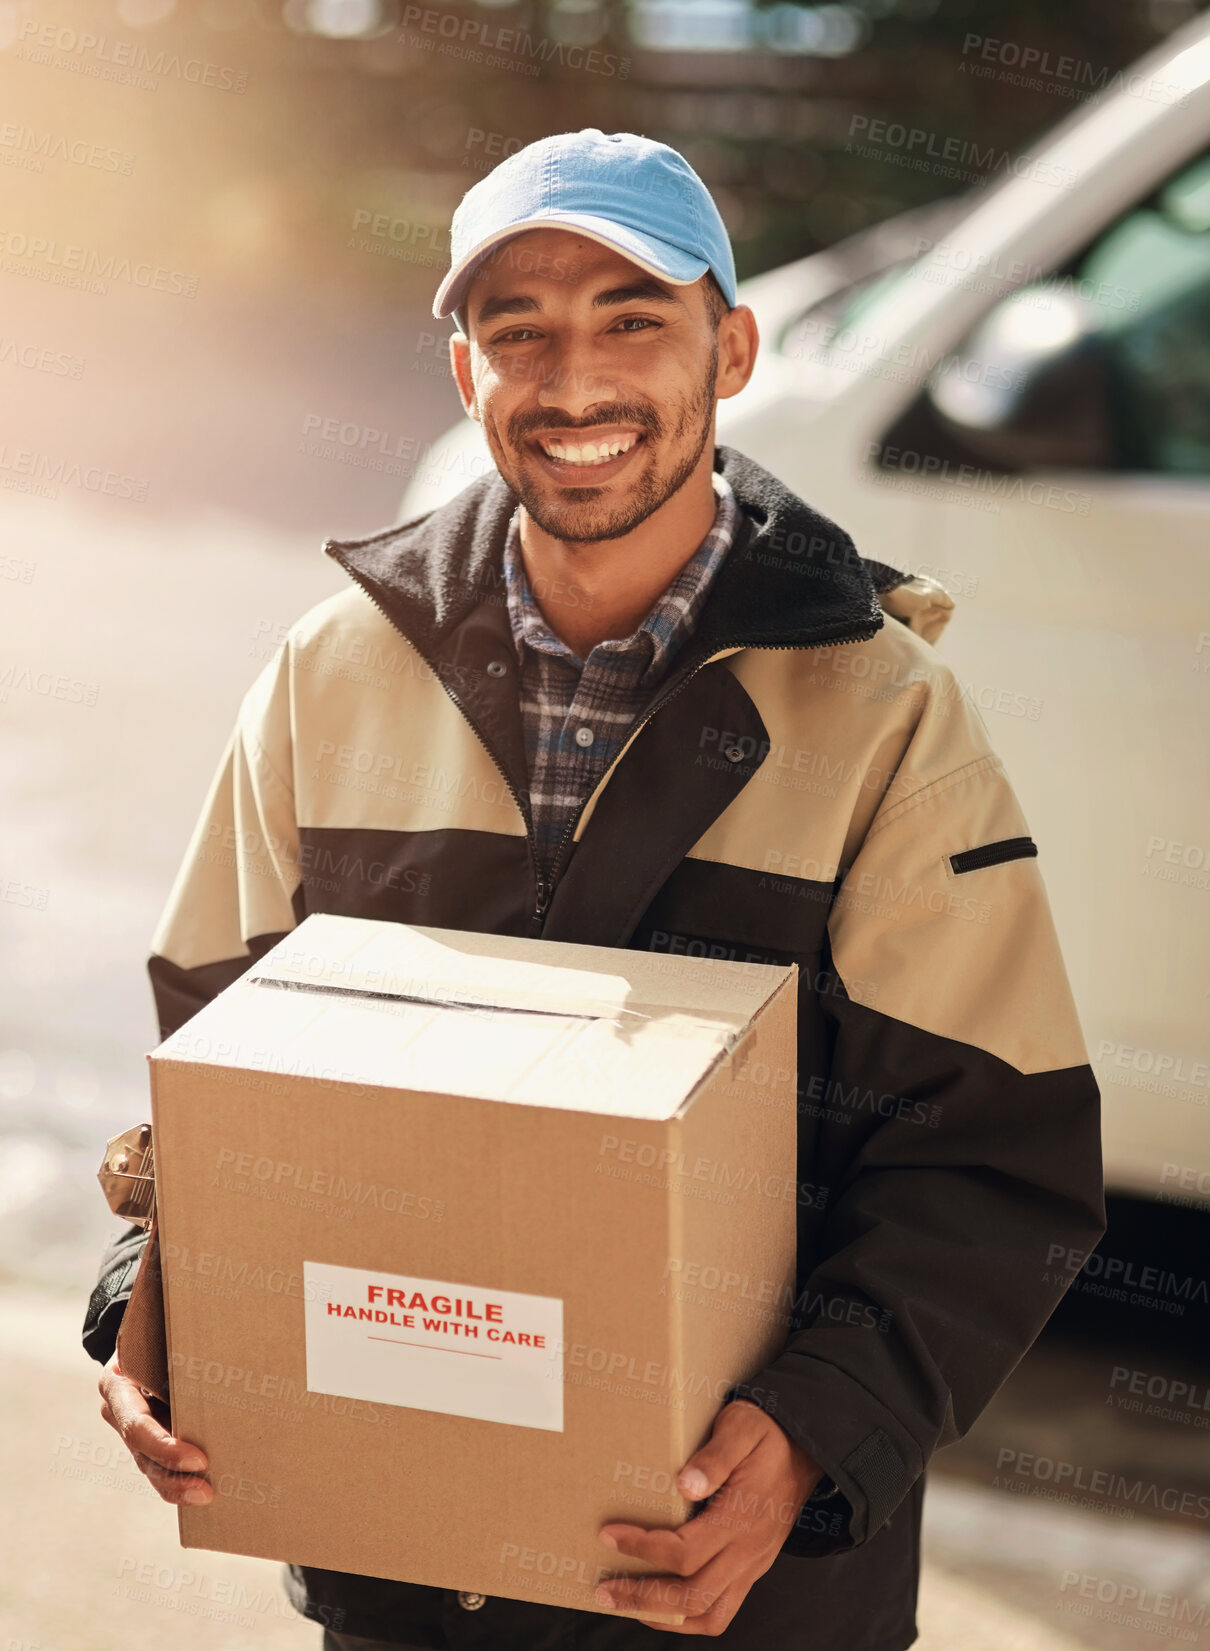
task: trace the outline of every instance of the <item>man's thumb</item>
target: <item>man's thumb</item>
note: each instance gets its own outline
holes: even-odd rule
[[[742,1406],[726,1422],[722,1421],[733,1407],[727,1406],[716,1419],[710,1440],[685,1463],[677,1478],[677,1489],[689,1500],[700,1501],[709,1497],[728,1479],[742,1460],[750,1454],[756,1443],[748,1428],[734,1425],[748,1407]]]

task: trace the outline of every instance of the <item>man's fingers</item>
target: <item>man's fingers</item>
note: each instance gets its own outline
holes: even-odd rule
[[[139,1470],[152,1484],[162,1499],[174,1505],[183,1502],[204,1505],[213,1499],[213,1489],[209,1482],[197,1475],[174,1471],[163,1466],[149,1455],[132,1447],[128,1438],[123,1436],[131,1452],[132,1459]],[[122,1434],[109,1402],[103,1400],[101,1408],[102,1419]],[[194,1455],[201,1456],[200,1452],[194,1451]]]
[[[132,1451],[139,1451],[166,1467],[185,1472],[203,1472],[208,1465],[205,1455],[196,1445],[175,1438],[153,1415],[147,1399],[135,1383],[115,1372],[109,1371],[103,1375],[100,1386],[102,1398],[110,1413],[109,1419]]]
[[[135,1415],[119,1425],[119,1430],[125,1443],[131,1451],[147,1456],[158,1464],[173,1471],[189,1473],[203,1473],[208,1466],[207,1459],[197,1447],[172,1436],[149,1414]]]
[[[213,1489],[209,1482],[199,1476],[174,1472],[165,1468],[149,1456],[132,1449],[131,1454],[136,1464],[164,1501],[174,1505],[185,1503],[201,1505],[209,1503],[213,1498]]]
[[[728,1479],[736,1468],[752,1451],[766,1434],[769,1425],[764,1413],[749,1401],[735,1400],[726,1405],[716,1418],[711,1437],[684,1465],[677,1478],[677,1489],[687,1498],[697,1501],[706,1499]]]
[[[703,1616],[710,1611],[733,1578],[725,1558],[714,1560],[689,1576],[664,1575],[617,1577],[606,1579],[597,1590],[599,1602],[634,1610],[681,1611],[691,1617]]]
[[[687,1615],[681,1626],[639,1619],[647,1628],[658,1629],[674,1634],[714,1636],[722,1633],[729,1624],[742,1601],[736,1601],[733,1590],[727,1587],[718,1595],[708,1612],[696,1616]]]
[[[699,1571],[738,1538],[748,1536],[762,1514],[767,1516],[772,1506],[767,1496],[762,1498],[752,1487],[753,1468],[757,1458],[750,1452],[698,1513],[676,1529],[661,1527],[649,1529],[631,1523],[617,1522],[602,1525],[599,1534],[619,1553],[648,1562],[660,1571],[684,1577]]]
[[[602,1526],[601,1534],[610,1536],[617,1553],[649,1562],[659,1570],[677,1577],[691,1576],[714,1558],[730,1540],[733,1533],[710,1519],[710,1509],[676,1529],[658,1528],[647,1530],[635,1525],[615,1523]]]

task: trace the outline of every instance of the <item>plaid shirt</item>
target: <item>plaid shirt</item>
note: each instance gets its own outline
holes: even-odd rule
[[[508,611],[520,666],[520,698],[530,783],[529,804],[542,874],[550,872],[566,827],[622,747],[642,709],[669,672],[675,655],[693,633],[701,607],[734,539],[740,514],[730,485],[717,471],[711,476],[719,499],[714,524],[698,549],[681,568],[631,636],[598,642],[584,662],[548,628],[531,588],[520,551],[519,508],[510,521],[504,554]]]

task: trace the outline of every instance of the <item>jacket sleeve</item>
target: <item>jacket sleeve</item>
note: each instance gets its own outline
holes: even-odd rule
[[[248,690],[208,792],[183,861],[151,943],[149,970],[162,1038],[171,1034],[297,925],[302,915],[299,833],[295,817],[289,683],[291,653],[285,645]]]
[[[181,866],[152,940],[148,966],[161,1039],[170,1035],[297,925],[302,913],[299,837],[294,808],[289,681],[291,652],[284,646],[249,688],[210,785]],[[112,1359],[118,1331],[146,1247],[147,1233],[131,1225],[115,1238],[103,1256],[83,1327],[84,1349],[102,1364]]]
[[[894,1512],[937,1449],[963,1436],[1039,1334],[1073,1275],[1054,1265],[1056,1255],[1092,1251],[1104,1231],[1098,1092],[1085,1051],[1029,829],[978,714],[939,666],[939,678],[896,775],[844,874],[828,923],[834,986],[819,1001],[831,1034],[823,1071],[799,1073],[799,1137],[821,1118],[816,1138],[831,1158],[818,1177],[834,1189],[821,1239],[800,1286],[788,1340],[772,1364],[728,1393],[761,1405],[822,1467],[839,1492],[807,1503],[784,1551],[805,1556],[843,1552],[871,1538]]]

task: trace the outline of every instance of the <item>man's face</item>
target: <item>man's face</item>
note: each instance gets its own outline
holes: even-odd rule
[[[466,298],[474,405],[498,470],[541,530],[566,543],[622,538],[685,485],[713,432],[719,344],[701,282],[682,287],[650,275],[619,253],[575,232],[539,228],[513,238],[477,269]]]

